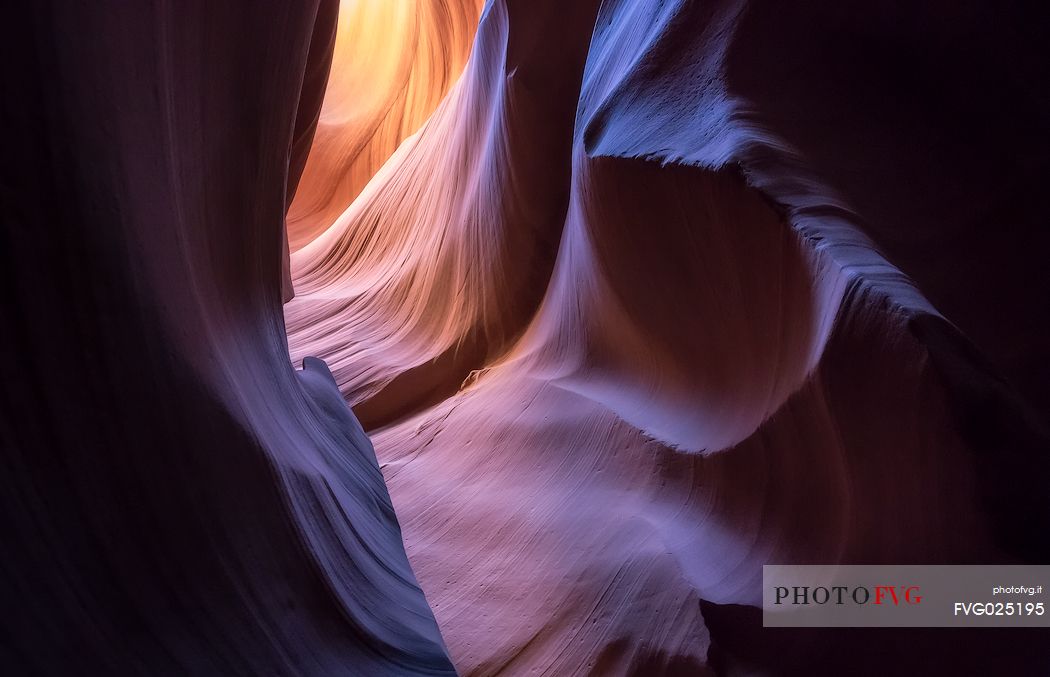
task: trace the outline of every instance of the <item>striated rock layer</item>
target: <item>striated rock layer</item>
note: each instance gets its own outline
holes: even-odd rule
[[[771,2],[493,2],[487,4],[465,73],[420,132],[406,140],[341,216],[290,259],[296,298],[285,307],[291,355],[323,357],[374,441],[404,531],[406,547],[459,670],[465,674],[780,674],[894,674],[1040,672],[1050,660],[1038,646],[1046,634],[881,630],[877,661],[857,661],[873,637],[840,631],[761,631],[758,610],[762,563],[900,563],[1045,561],[1048,449],[1044,348],[1050,331],[1032,304],[1050,295],[1039,261],[1047,238],[1029,191],[1046,159],[1046,81],[1032,63],[995,49],[1037,54],[1035,16],[982,4],[861,7],[823,1],[789,9]],[[1006,243],[988,219],[1006,222]]]
[[[3,366],[0,446],[2,450],[0,672],[13,675],[445,675],[454,673],[436,623],[405,556],[401,535],[371,444],[341,398],[324,363],[308,359],[298,374],[288,363],[281,309],[281,246],[288,186],[295,184],[321,100],[336,22],[336,4],[298,1],[264,3],[30,3],[3,9],[4,80],[1,274],[5,288],[0,314]]]
[[[371,177],[405,138],[415,132],[435,109],[461,71],[468,55],[483,0],[397,0],[351,0],[340,3],[338,25],[331,54],[331,71],[319,113],[313,143],[306,161],[300,187],[288,209],[288,237],[291,250],[299,249],[328,227],[354,200]]]
[[[386,0],[217,2],[30,3],[2,9],[4,63],[0,342],[3,351],[0,660],[5,674],[226,675],[723,675],[1048,674],[1045,631],[762,629],[758,604],[763,563],[1047,563],[1050,390],[1042,190],[1050,141],[1043,17],[1015,2],[786,3],[763,0]]]

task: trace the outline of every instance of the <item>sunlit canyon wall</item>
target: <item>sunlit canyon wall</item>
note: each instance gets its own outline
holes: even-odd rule
[[[465,74],[416,136],[407,140],[330,227],[290,257],[296,298],[285,307],[291,354],[323,357],[373,439],[402,525],[408,553],[458,668],[467,674],[702,672],[716,663],[777,671],[846,671],[850,650],[835,645],[846,633],[808,633],[758,650],[742,637],[755,632],[761,564],[776,562],[1008,562],[1043,552],[1042,537],[1015,532],[1007,515],[1046,524],[1046,491],[1033,478],[1046,469],[1046,371],[1035,347],[1046,344],[1046,324],[1016,299],[1048,284],[1037,263],[993,236],[996,211],[1012,203],[1011,230],[1031,242],[1047,242],[1018,194],[1037,164],[1035,72],[1002,82],[995,48],[1024,28],[979,5],[910,9],[812,4],[788,12],[763,2],[493,2],[486,7]],[[920,651],[901,643],[888,653],[913,659],[925,652],[973,669],[976,659],[943,634],[927,632]],[[1013,118],[972,91],[1012,102]]]
[[[33,4],[3,23],[15,62],[5,112],[4,327],[4,543],[3,661],[18,674],[421,674],[510,675],[1045,674],[1045,632],[762,630],[758,607],[762,563],[1046,563],[1049,411],[1047,231],[1040,197],[1049,150],[1045,20],[1013,4],[605,0],[274,3]]]

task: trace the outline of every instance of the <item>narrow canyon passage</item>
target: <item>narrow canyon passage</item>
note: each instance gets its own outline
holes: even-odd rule
[[[430,117],[382,163],[371,163],[368,185],[341,193],[346,209],[292,247],[291,272],[296,295],[284,308],[293,363],[307,355],[323,357],[373,441],[403,529],[406,549],[457,667],[464,674],[694,674],[771,659],[714,650],[700,600],[725,632],[746,635],[755,619],[721,610],[760,606],[761,564],[774,561],[933,562],[1007,556],[980,501],[982,464],[973,460],[974,441],[957,424],[960,392],[939,366],[962,358],[936,308],[872,238],[881,234],[787,138],[807,134],[805,115],[769,121],[742,94],[776,85],[756,82],[754,31],[764,31],[764,3],[577,3],[568,13],[553,3],[494,3],[484,9],[469,61]],[[372,151],[346,150],[319,132],[313,153],[359,168]],[[459,70],[463,33],[438,31],[424,45],[446,40],[444,74]],[[818,636],[800,633],[778,659],[801,669]],[[367,86],[338,72],[338,51],[327,97],[348,98],[345,86]],[[830,33],[863,19],[811,12]],[[1046,467],[1039,443],[1028,437],[1025,467]],[[366,130],[398,119],[399,109],[384,109],[361,126]],[[796,99],[795,107],[822,106],[820,99]],[[308,171],[299,190],[315,195]],[[320,169],[311,181],[331,185]],[[908,468],[905,482],[891,469]]]
[[[1050,675],[1046,628],[765,627],[762,614],[764,564],[1045,564],[1050,561],[1050,390],[1047,253],[1050,243],[1041,196],[1050,150],[1045,16],[1015,3],[726,0],[314,0],[135,2],[39,0],[0,8],[5,67],[2,89],[0,379],[0,672],[17,675],[685,676],[690,675]]]

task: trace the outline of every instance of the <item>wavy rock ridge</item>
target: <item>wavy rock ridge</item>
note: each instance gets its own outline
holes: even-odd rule
[[[0,530],[4,546],[0,660],[7,675],[455,674],[444,644],[404,553],[401,534],[370,442],[345,405],[325,364],[308,359],[297,373],[288,362],[281,308],[281,250],[286,194],[304,155],[322,94],[336,16],[335,3],[270,3],[265,13],[253,6],[191,2],[172,4],[120,3],[108,8],[75,3],[32,3],[3,10],[4,45],[18,55],[5,75],[5,158],[16,171],[3,173],[4,225],[0,256],[7,290],[2,308],[3,406],[0,422],[4,467]]]
[[[1018,378],[1029,404],[995,372],[1021,375],[1047,330],[1030,328],[1039,338],[1007,356],[988,343],[991,367],[937,308],[958,306],[959,283],[914,248],[977,228],[947,219],[950,181],[966,179],[976,201],[995,204],[1008,182],[944,166],[961,147],[988,148],[943,128],[929,146],[910,147],[906,140],[929,132],[924,106],[948,106],[956,91],[992,71],[940,72],[925,101],[912,90],[923,69],[970,61],[957,47],[993,10],[971,6],[931,25],[936,8],[841,10],[831,2],[785,12],[766,2],[575,2],[570,16],[554,2],[488,4],[464,75],[420,132],[406,142],[331,227],[291,257],[296,298],[285,307],[291,353],[323,356],[373,439],[403,525],[407,550],[461,673],[650,674],[744,669],[835,674],[847,669],[855,639],[833,632],[786,632],[754,642],[761,564],[776,562],[945,562],[1037,560],[1046,543],[1010,535],[1012,519],[1047,521],[1046,493],[1033,486],[1011,498],[1002,472],[1039,476],[1048,466],[1042,387]],[[898,660],[924,658],[976,671],[982,659],[934,632],[922,644],[890,651]],[[959,314],[974,337],[988,336],[996,309],[976,302]],[[1004,101],[1035,102],[1034,80],[995,84]],[[907,192],[897,174],[907,165],[938,182],[928,193]],[[883,53],[891,43],[899,54],[881,73],[862,52]],[[1015,182],[1025,185],[1037,154],[1011,164]],[[1027,669],[1045,659],[1030,649],[1017,651],[1017,665]],[[941,50],[916,66],[907,60],[928,42]],[[960,263],[982,254],[953,244],[949,249]],[[988,40],[1003,40],[1017,26],[1006,21]],[[1028,293],[998,278],[1005,297]]]
[[[1049,390],[1045,211],[1039,197],[1050,148],[1044,17],[1014,3],[775,3],[770,0],[488,0],[186,3],[25,3],[2,8],[4,71],[0,341],[3,353],[0,664],[11,674],[390,675],[723,675],[1046,674],[1045,632],[763,630],[758,607],[762,563],[1046,563]]]

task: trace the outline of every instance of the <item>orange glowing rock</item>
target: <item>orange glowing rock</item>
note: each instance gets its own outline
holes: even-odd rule
[[[313,145],[287,219],[290,248],[293,252],[313,239],[341,214],[402,141],[417,130],[427,120],[461,72],[469,54],[483,0],[347,0],[341,3],[330,77]]]

